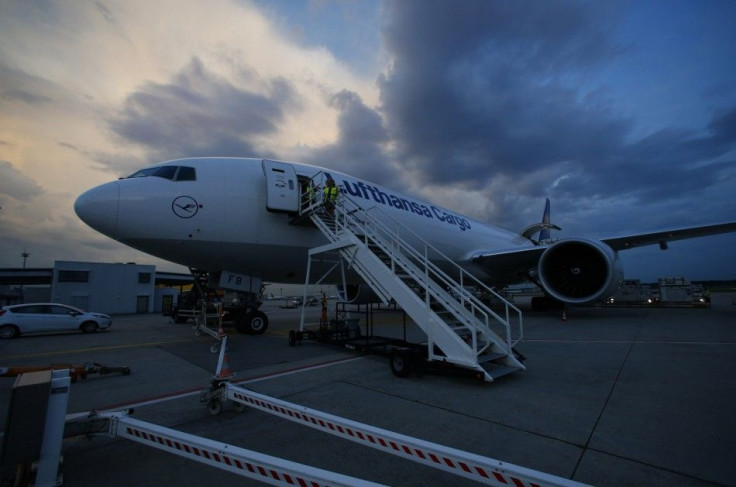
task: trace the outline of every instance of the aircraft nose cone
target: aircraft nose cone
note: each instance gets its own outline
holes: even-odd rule
[[[111,182],[91,189],[79,196],[74,204],[74,208],[79,218],[92,228],[110,237],[115,238],[117,223],[120,194],[118,182]]]

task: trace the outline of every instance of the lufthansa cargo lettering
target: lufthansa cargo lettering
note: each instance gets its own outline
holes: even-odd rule
[[[464,218],[447,212],[433,205],[427,206],[396,195],[385,192],[374,186],[365,183],[361,181],[356,182],[352,182],[344,180],[343,185],[344,191],[351,196],[374,201],[381,204],[420,215],[456,226],[462,231],[471,229],[470,223]]]

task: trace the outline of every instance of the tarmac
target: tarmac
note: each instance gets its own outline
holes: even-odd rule
[[[736,294],[713,294],[711,309],[579,307],[568,310],[564,322],[559,312],[524,312],[525,339],[516,347],[526,358],[527,369],[490,383],[444,375],[393,377],[385,357],[360,354],[314,341],[288,347],[288,331],[297,327],[301,310],[287,310],[268,304],[263,308],[270,316],[269,332],[260,336],[241,335],[229,328],[228,356],[237,381],[257,392],[396,432],[591,485],[608,486],[693,486],[736,485]],[[212,337],[194,335],[191,325],[177,325],[160,315],[115,316],[111,330],[90,335],[70,334],[27,336],[0,342],[0,366],[97,363],[131,367],[131,375],[92,376],[71,385],[68,413],[135,408],[132,417],[270,455],[374,482],[397,486],[472,485],[476,483],[248,408],[240,414],[227,405],[219,415],[211,416],[198,398],[213,376],[218,355],[211,353]],[[63,478],[67,486],[265,485],[124,439],[97,436],[64,441]],[[402,337],[401,315],[389,312],[376,314],[376,334]],[[4,425],[14,378],[0,378],[0,425]],[[0,486],[12,485],[12,468],[0,468]],[[408,324],[409,339],[420,337],[417,327]],[[311,321],[317,318],[319,308],[307,308]]]

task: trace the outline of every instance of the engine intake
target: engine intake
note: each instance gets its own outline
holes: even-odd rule
[[[540,258],[538,267],[539,279],[545,291],[554,298],[563,302],[573,304],[580,304],[594,301],[606,297],[614,292],[623,275],[617,254],[609,247],[599,242],[585,239],[562,240],[549,247]]]

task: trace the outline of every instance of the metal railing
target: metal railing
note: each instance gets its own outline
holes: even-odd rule
[[[391,271],[397,275],[396,264],[422,288],[426,305],[432,304],[431,298],[451,312],[460,323],[472,332],[476,326],[452,302],[468,312],[485,326],[489,332],[493,321],[502,325],[506,343],[509,350],[523,338],[523,322],[520,310],[406,226],[376,206],[365,209],[347,195],[341,192],[333,209],[324,211],[333,218],[332,225],[322,224],[322,231],[330,235],[332,241],[337,241],[346,230],[361,238],[366,245],[375,245],[391,258]],[[320,208],[325,208],[324,182],[326,177],[321,171],[310,180],[308,188],[302,196],[303,205],[302,214],[309,214]],[[465,288],[472,285],[503,303],[505,317],[501,316]],[[518,317],[518,336],[514,336],[511,321],[512,314]],[[452,277],[432,261],[438,262],[457,277]],[[476,334],[472,333],[473,347],[478,350]]]

